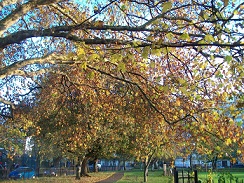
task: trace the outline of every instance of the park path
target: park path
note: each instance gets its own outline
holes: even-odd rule
[[[95,183],[114,183],[121,179],[124,175],[124,172],[116,172],[116,173],[104,180],[102,180]]]

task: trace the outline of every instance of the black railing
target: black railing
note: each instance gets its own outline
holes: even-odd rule
[[[197,170],[194,170],[193,172],[181,170],[182,171],[178,171],[175,167],[174,170],[174,183],[198,183],[198,175]]]

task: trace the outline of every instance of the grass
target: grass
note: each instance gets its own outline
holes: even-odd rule
[[[218,178],[220,177],[224,177],[225,179],[225,183],[230,183],[230,177],[237,178],[238,178],[239,182],[242,178],[244,182],[244,169],[240,170],[241,169],[234,170],[236,169],[223,169],[222,171],[216,172],[208,173],[210,172],[198,172],[198,179],[201,180],[202,183],[206,183],[209,177],[209,175],[212,177],[213,183],[218,183]],[[143,171],[137,170],[132,170],[134,171],[129,171],[125,172],[124,177],[120,180],[115,183],[142,183],[143,181]],[[162,176],[163,172],[163,170],[157,170],[153,172],[149,170],[148,183],[173,183],[173,179],[172,177]],[[232,179],[232,183],[236,183],[234,180],[236,179]]]
[[[198,179],[202,181],[202,182],[206,182],[210,178],[212,179],[214,183],[218,183],[218,179],[221,178],[219,179],[225,180],[225,183],[230,183],[228,182],[236,183],[236,179],[237,177],[240,182],[242,179],[244,183],[244,172],[242,168],[242,172],[239,170],[230,170],[226,169],[218,172],[199,172],[198,177]]]
[[[143,172],[144,171],[138,170],[131,170],[133,171],[128,171],[124,173],[124,177],[120,180],[115,183],[140,183],[144,181]],[[149,183],[170,183],[172,182],[172,178],[171,177],[167,177],[162,175],[163,174],[163,170],[158,170],[154,171],[149,171],[148,182]]]
[[[103,180],[107,178],[116,172],[99,172],[97,173],[92,173],[88,174],[92,177],[81,177],[81,179],[79,180],[75,180],[75,176],[67,176],[49,177],[40,177],[33,179],[17,180],[0,180],[0,183],[68,183],[72,182],[77,183],[94,183],[98,181]]]
[[[103,180],[107,178],[116,172],[99,172],[97,173],[92,173],[88,174],[92,177],[83,177],[79,180],[75,180],[75,176],[69,176],[47,177],[42,177],[30,180],[17,180],[19,181],[13,180],[0,180],[0,183],[68,183],[72,182],[77,183],[94,183],[98,181]],[[216,172],[208,173],[210,172],[198,172],[198,175],[199,181],[200,179],[202,183],[206,183],[209,177],[210,174],[214,183],[218,183],[218,178],[223,177],[227,178],[225,183],[230,183],[230,176],[237,177],[240,181],[242,178],[244,182],[244,169],[236,169],[238,170],[232,169],[223,169],[223,170]],[[143,176],[143,171],[141,170],[129,170],[131,171],[126,171],[124,172],[124,176],[118,181],[115,183],[142,183],[144,179]],[[154,171],[149,171],[148,182],[149,183],[173,183],[173,177],[163,176],[163,170],[156,170]],[[232,183],[237,183],[233,181],[232,179]]]

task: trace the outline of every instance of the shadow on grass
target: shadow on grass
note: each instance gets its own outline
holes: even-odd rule
[[[116,172],[100,172],[96,173],[92,173],[88,174],[92,177],[81,177],[81,179],[79,180],[75,180],[75,176],[67,176],[49,177],[38,177],[34,179],[15,180],[0,180],[0,183],[72,183],[70,182],[79,183],[95,183],[102,180],[106,179],[115,173]]]

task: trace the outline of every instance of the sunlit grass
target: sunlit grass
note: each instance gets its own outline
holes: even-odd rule
[[[75,176],[69,176],[47,177],[40,177],[35,179],[27,180],[0,180],[0,183],[68,183],[72,182],[77,183],[94,183],[107,178],[114,174],[116,172],[99,172],[97,173],[92,173],[88,174],[92,177],[83,177],[82,176],[80,180],[75,180]],[[229,182],[229,177],[227,176],[231,175],[238,178],[239,182],[243,179],[244,182],[244,171],[240,171],[240,170],[237,171],[229,169],[224,169],[226,170],[222,170],[219,172],[213,172],[209,175],[209,172],[198,172],[198,177],[202,182],[206,182],[210,175],[214,181],[214,182],[218,182],[218,179],[220,175],[227,177],[226,182]],[[118,181],[115,183],[140,183],[144,182],[143,172],[144,171],[136,169],[138,170],[134,170],[126,171],[124,172],[124,176]],[[153,171],[149,171],[148,179],[148,183],[173,183],[173,177],[163,176],[163,170],[157,170]]]
[[[198,179],[204,182],[205,181],[209,179],[211,177],[214,182],[218,182],[219,177],[223,177],[225,178],[225,182],[228,183],[232,181],[232,182],[236,182],[233,180],[237,180],[234,178],[238,178],[239,181],[242,182],[242,179],[244,183],[244,173],[243,168],[241,172],[239,168],[238,170],[232,169],[234,170],[228,169],[224,169],[218,172],[199,172],[198,175]],[[231,181],[230,178],[230,177],[232,177]]]
[[[128,171],[124,173],[124,177],[120,180],[115,183],[140,183],[144,181],[143,172],[143,171],[138,170],[134,170],[132,171]],[[165,183],[172,183],[172,178],[170,177],[163,176],[163,171],[161,170],[157,170],[155,171],[149,171],[148,178],[148,183],[160,183],[164,182]]]

